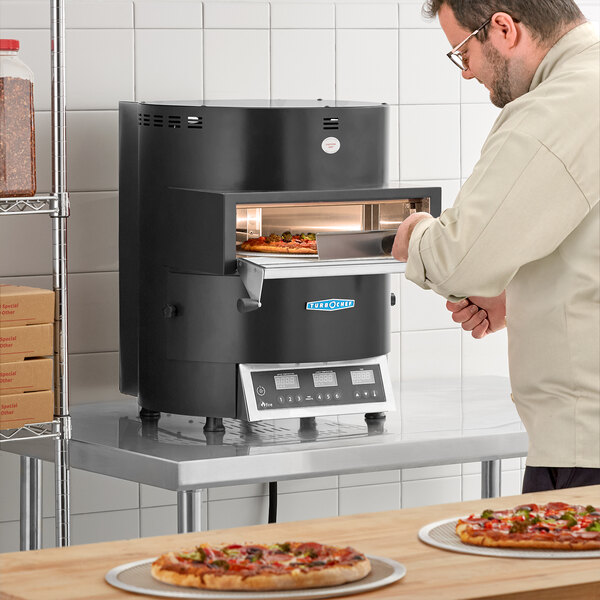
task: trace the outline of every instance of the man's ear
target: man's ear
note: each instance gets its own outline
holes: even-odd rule
[[[520,39],[520,31],[518,26],[514,19],[509,14],[502,12],[498,12],[493,15],[490,25],[489,35],[495,42],[496,47],[500,50],[503,48],[506,50],[511,50],[517,45]]]

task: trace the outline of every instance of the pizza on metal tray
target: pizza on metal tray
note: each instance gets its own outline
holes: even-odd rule
[[[486,510],[478,516],[474,514],[458,520],[456,531],[463,543],[482,546],[512,548],[531,548],[555,550],[600,550],[600,508],[592,506],[571,505],[563,502],[552,502],[544,505],[528,504],[505,510]]]
[[[276,234],[272,234],[249,239],[240,245],[239,249],[243,251],[285,254],[317,254],[316,234],[312,233],[304,234],[304,233],[292,235],[288,230],[280,236]]]
[[[181,586],[215,590],[234,590],[243,591],[300,589],[333,586],[362,579],[372,570],[368,557],[350,547],[337,547],[311,542],[286,542],[271,544],[238,544],[218,545],[201,544],[192,550],[166,553],[156,559],[152,565],[152,576],[160,581]]]

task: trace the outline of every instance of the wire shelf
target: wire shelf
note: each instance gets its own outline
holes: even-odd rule
[[[57,196],[53,195],[36,195],[29,197],[0,198],[0,216],[4,214],[9,215],[32,214],[58,214]]]
[[[58,439],[60,434],[59,429],[59,422],[55,420],[47,422],[25,425],[16,429],[0,430],[0,443],[14,441],[21,441],[34,439],[47,438]]]

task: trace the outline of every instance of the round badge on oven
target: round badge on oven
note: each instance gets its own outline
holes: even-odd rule
[[[340,142],[338,138],[334,137],[328,137],[323,140],[321,146],[323,151],[328,154],[333,154],[337,152],[340,148]]]

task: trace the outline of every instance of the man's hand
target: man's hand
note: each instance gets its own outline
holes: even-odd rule
[[[408,252],[409,242],[414,228],[421,220],[433,218],[429,213],[419,212],[409,215],[400,225],[396,234],[392,250],[392,255],[397,261],[406,262],[408,258]]]
[[[490,298],[480,297],[470,297],[457,303],[448,301],[446,304],[447,309],[452,313],[452,318],[455,322],[460,323],[463,329],[467,331],[471,331],[473,337],[479,339],[490,333],[496,332],[506,326],[506,303],[505,292],[502,292],[499,296]]]

